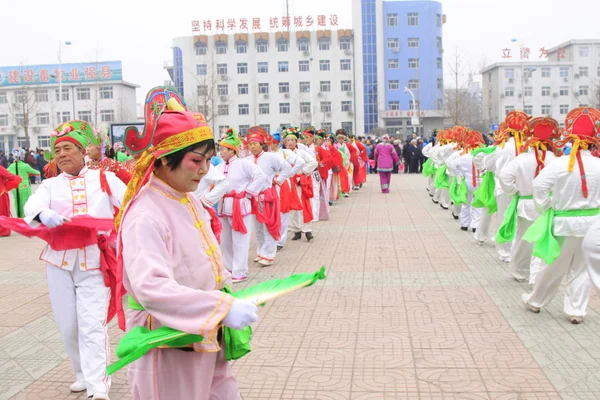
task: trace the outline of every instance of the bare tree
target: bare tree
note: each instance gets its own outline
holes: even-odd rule
[[[7,108],[9,113],[15,122],[15,132],[21,127],[24,131],[26,143],[26,147],[30,148],[30,130],[36,117],[36,113],[39,108],[39,103],[36,97],[36,90],[37,86],[32,87],[24,84],[21,85],[19,90],[13,93],[13,98],[10,100]],[[21,76],[23,75],[21,70]]]
[[[448,64],[449,75],[452,77],[450,82],[452,86],[444,90],[445,102],[445,114],[451,121],[452,125],[461,125],[476,128],[472,126],[478,123],[482,126],[482,106],[481,91],[473,79],[474,72],[469,63],[465,62],[463,57],[458,48]]]

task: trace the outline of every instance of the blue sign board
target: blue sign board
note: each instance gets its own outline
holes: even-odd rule
[[[491,130],[494,132],[498,130],[499,126],[499,124],[492,124],[491,126]]]
[[[27,66],[18,66],[0,67],[0,87],[49,84],[58,84],[59,76],[62,76],[62,83],[83,83],[88,82],[93,83],[107,81],[123,80],[121,61],[102,61],[104,62],[86,63],[78,63],[62,64],[62,70],[58,64]]]

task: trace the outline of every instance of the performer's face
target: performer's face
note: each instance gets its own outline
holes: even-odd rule
[[[271,150],[275,152],[278,151],[279,147],[279,144],[277,143],[271,143],[270,148],[271,146]]]
[[[322,146],[324,142],[324,139],[320,138],[317,138],[316,141],[317,146]]]
[[[102,155],[101,154],[100,148],[96,147],[98,146],[92,145],[91,144],[87,146],[86,151],[90,159],[95,160],[100,160]]]
[[[297,142],[296,139],[292,138],[289,138],[285,140],[285,142],[286,148],[290,150],[295,150],[297,146]]]
[[[192,192],[196,190],[201,179],[205,176],[209,169],[210,165],[210,161],[214,153],[212,149],[207,151],[205,147],[201,147],[185,154],[179,166],[173,170],[167,165],[167,161],[164,157],[161,167],[157,171],[157,176],[174,189],[180,192]]]
[[[54,149],[57,166],[61,171],[71,175],[78,175],[84,165],[84,150],[73,143],[65,141],[55,145]]]
[[[304,142],[306,146],[309,146],[314,143],[314,137],[308,135],[304,137]]]
[[[251,141],[248,143],[248,147],[251,153],[255,156],[259,155],[263,150],[262,145],[262,144],[257,141]]]
[[[223,160],[223,161],[227,162],[235,155],[235,151],[225,146],[220,146],[219,149],[220,155]]]
[[[337,138],[338,143],[340,143],[340,144],[344,143],[345,139],[345,136],[341,135],[338,135]]]

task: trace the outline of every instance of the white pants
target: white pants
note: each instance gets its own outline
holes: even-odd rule
[[[289,226],[291,231],[296,233],[297,232],[301,232],[305,233],[308,232],[312,232],[312,228],[310,226],[310,222],[305,224],[304,221],[303,210],[298,211],[293,209],[290,213],[290,219]],[[296,188],[298,192],[298,197],[302,200],[302,190],[300,185],[297,185]],[[320,192],[316,192],[317,194]]]
[[[269,261],[273,261],[275,257],[277,249],[277,241],[272,237],[267,228],[265,224],[259,223],[254,217],[254,227],[257,244],[257,256],[265,260]]]
[[[287,235],[289,224],[291,212],[287,213],[281,213],[281,226],[280,239],[277,243],[277,245],[282,247],[286,245],[285,244],[287,240]]]
[[[510,202],[509,198],[506,194],[502,193],[495,196],[497,204],[498,210],[496,216],[496,220],[493,229],[493,235],[495,236],[499,229],[503,221],[506,210]],[[498,254],[501,259],[509,259],[511,252],[512,242],[507,242],[509,243],[499,244],[497,242],[495,246]]]
[[[473,228],[477,228],[481,214],[481,208],[475,208],[470,206],[473,200],[473,193],[469,192],[468,195],[467,204],[462,204],[460,212],[460,219],[461,227]]]
[[[449,188],[443,188],[437,190],[436,194],[439,193],[439,204],[443,207],[447,209],[450,207],[451,203],[449,192]],[[435,200],[438,201],[438,199],[435,199],[435,195],[434,197]]]
[[[454,204],[452,206],[452,211],[454,215],[460,216],[462,209],[462,205],[458,205]]]
[[[71,272],[48,264],[46,268],[50,302],[66,352],[71,360],[73,370],[77,377],[77,382],[86,382],[88,397],[98,393],[108,393],[111,385],[111,380],[106,371],[107,364],[110,360],[110,351],[106,320],[110,296],[110,289],[105,286],[104,278],[101,270],[83,271],[76,267]]]
[[[233,277],[238,278],[248,275],[248,256],[254,217],[251,214],[243,217],[244,223],[248,234],[243,234],[232,229],[232,217],[219,217],[222,223],[221,243],[221,247],[225,268],[231,272]]]
[[[486,242],[489,238],[490,232],[490,228],[492,217],[489,213],[488,209],[484,207],[481,210],[481,214],[478,226],[476,227],[477,229],[474,235],[475,240],[481,243]]]
[[[534,283],[536,279],[536,274],[547,265],[544,261],[536,257],[532,257],[533,247],[533,243],[522,240],[523,237],[528,228],[534,223],[522,217],[518,217],[517,224],[517,228],[510,256],[510,261],[509,272],[511,276],[520,281],[529,280],[530,285]]]
[[[582,246],[583,238],[573,237],[555,237],[561,246],[561,255],[550,265],[537,274],[536,281],[533,292],[531,294],[524,296],[524,301],[528,304],[537,307],[542,307],[548,305],[556,294],[564,277],[567,276],[566,287],[566,291],[564,299],[564,312],[570,316],[585,316],[585,312],[591,291],[591,281],[586,266],[582,250]]]
[[[583,249],[589,272],[589,274],[593,284],[598,288],[600,288],[600,220],[597,221],[588,231],[583,242]]]
[[[313,194],[313,198],[311,200],[312,209],[313,213],[313,222],[317,222],[319,220],[320,204],[320,183],[321,179],[318,171],[314,171],[312,175]]]
[[[435,182],[435,178],[434,176],[430,176],[429,178],[428,176],[428,182],[427,189],[432,196],[436,190],[434,183]]]

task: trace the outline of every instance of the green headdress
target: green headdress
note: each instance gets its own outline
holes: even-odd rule
[[[239,149],[242,143],[241,140],[233,128],[229,128],[226,133],[226,135],[219,143],[219,145],[232,149],[236,151]]]
[[[84,121],[74,120],[59,125],[51,134],[51,147],[50,151],[45,153],[45,157],[48,161],[52,161],[54,158],[54,148],[56,144],[64,141],[68,141],[82,148],[86,148],[89,143],[100,146],[99,141],[89,123]]]

